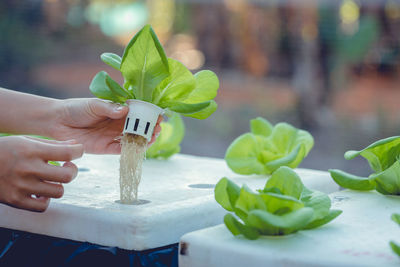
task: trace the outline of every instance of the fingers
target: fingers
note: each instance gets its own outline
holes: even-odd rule
[[[79,144],[69,144],[72,142],[60,142],[52,140],[44,140],[31,137],[25,137],[19,136],[0,140],[0,202],[18,208],[36,211],[43,211],[48,207],[50,198],[61,198],[64,192],[64,189],[61,183],[68,183],[77,176],[77,166],[69,161],[81,156],[83,152],[83,147]],[[47,163],[48,160],[61,161],[66,161],[63,166],[54,166]]]
[[[156,125],[154,129],[152,137],[148,145],[150,145],[154,143],[156,139],[159,135],[161,131],[161,127],[160,124],[163,120],[163,119],[162,115],[159,115]]]
[[[49,207],[50,199],[46,197],[37,197],[27,196],[18,208],[22,208],[28,210],[36,212],[43,212],[47,209],[48,205]]]
[[[54,140],[39,138],[31,136],[23,136],[26,138],[31,140],[45,143],[54,144],[77,144],[77,141],[74,139],[66,140],[64,141]]]
[[[150,146],[155,142],[156,138],[154,135],[153,135],[150,141],[147,146],[149,147]]]
[[[25,192],[27,193],[19,194],[12,194],[12,196],[5,204],[19,209],[23,209],[36,212],[44,212],[47,208],[49,205],[50,199],[47,197],[42,196],[38,196]]]
[[[48,181],[53,182],[64,183],[68,183],[70,182],[77,176],[78,170],[77,166],[71,162],[66,162],[61,166],[56,166],[48,164],[42,164],[40,170],[36,170],[35,176],[36,175],[42,179]]]
[[[160,124],[163,120],[164,119],[162,115],[159,115],[157,122],[157,124]]]
[[[121,146],[120,142],[114,142],[110,143],[107,147],[107,154],[120,154],[121,152]]]
[[[61,184],[57,183],[52,183],[37,179],[37,181],[36,181],[30,185],[28,193],[29,196],[33,195],[44,196],[42,197],[53,198],[60,198],[63,196],[64,192],[64,188]]]
[[[154,131],[151,139],[149,143],[149,145],[153,144],[154,143],[156,139],[159,135],[161,131],[161,127],[159,123],[157,123],[154,129]]]
[[[155,125],[153,136],[154,134],[157,138],[159,134],[160,134],[161,130],[161,125],[160,124],[156,124],[156,127]]]
[[[72,162],[66,162],[62,167],[43,164],[40,168],[45,170],[42,172],[48,172],[43,176],[31,177],[25,180],[24,184],[20,188],[20,194],[12,201],[10,201],[10,205],[19,208],[26,209],[31,211],[42,212],[46,210],[49,204],[51,198],[61,198],[64,193],[64,187],[61,183],[68,183],[77,175],[77,168]]]
[[[97,117],[107,117],[113,119],[120,119],[124,118],[127,114],[129,110],[127,106],[123,106],[116,104],[104,101],[97,99],[89,99],[87,103],[88,107],[88,111],[92,116]]]
[[[71,144],[53,144],[49,143],[37,142],[36,145],[36,149],[33,153],[41,158],[46,161],[71,161],[75,159],[80,158],[83,154],[84,150],[83,145],[79,144],[69,145]]]

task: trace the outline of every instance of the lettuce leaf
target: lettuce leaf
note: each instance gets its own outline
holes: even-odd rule
[[[395,241],[390,241],[390,243],[389,243],[394,253],[395,252],[399,257],[400,255],[400,245],[394,242]],[[396,223],[399,225],[400,225],[400,214],[392,214],[391,219]]]
[[[153,98],[152,102],[157,105],[163,108],[169,107],[167,103],[174,101],[183,101],[193,91],[196,86],[196,82],[193,75],[183,64],[176,60],[169,58],[168,61],[169,67],[171,71],[169,76],[160,83],[155,89],[153,93]]]
[[[235,214],[238,218],[231,213],[225,215],[224,222],[228,229],[235,235],[243,234],[247,239],[256,239],[261,235],[285,235],[299,231],[319,227],[331,221],[341,214],[341,210],[331,210],[331,200],[327,195],[317,191],[312,191],[306,188],[301,181],[300,177],[289,167],[283,166],[274,172],[262,190],[253,191],[245,185],[240,187],[225,177],[218,182],[215,188],[215,199],[224,209]]]
[[[194,75],[179,62],[169,58],[170,69],[172,70],[170,77],[163,81],[158,88],[154,91],[153,98],[154,99],[153,103],[163,108],[167,108],[181,114],[199,119],[204,119],[210,116],[217,108],[217,104],[213,99],[216,97],[219,86],[219,80],[213,71],[205,70],[199,72]]]
[[[121,57],[115,54],[111,53],[103,53],[101,56],[101,60],[108,65],[112,67],[117,70],[120,70],[122,59]]]
[[[400,136],[394,136],[380,140],[359,151],[350,150],[345,153],[345,158],[350,160],[360,155],[367,160],[373,172],[367,177],[361,177],[347,173],[343,171],[335,169],[329,170],[332,177],[336,183],[345,188],[353,189],[354,190],[367,191],[375,189],[382,194],[387,195],[400,195],[400,164],[399,160],[400,154]]]
[[[393,164],[400,153],[400,136],[395,136],[387,138],[375,142],[367,147],[359,151],[350,150],[345,153],[345,157],[348,161],[360,155],[366,159],[370,165],[371,168],[376,172],[380,172],[388,168]]]
[[[259,117],[250,121],[251,132],[242,135],[233,141],[226,151],[225,158],[228,166],[235,172],[241,174],[270,174],[282,166],[287,166],[293,168],[297,167],[307,155],[313,146],[314,142],[313,137],[306,131],[298,129],[286,123],[279,123],[273,126],[265,119]]]
[[[254,135],[259,135],[267,137],[272,134],[273,126],[271,123],[264,119],[260,117],[257,118],[250,121],[250,127],[251,133],[256,134]]]
[[[173,112],[167,122],[161,122],[161,131],[159,136],[156,140],[148,149],[146,153],[146,158],[161,158],[166,159],[170,157],[175,154],[180,152],[180,144],[183,139],[185,132],[184,124],[182,119],[179,114]]]
[[[376,185],[375,185],[374,181],[366,177],[362,177],[350,174],[346,172],[340,170],[334,169],[329,170],[331,177],[332,177],[336,183],[342,187],[354,190],[365,191],[374,190]]]
[[[119,103],[124,103],[128,99],[136,99],[152,103],[164,109],[168,109],[186,116],[200,119],[204,119],[210,116],[217,108],[217,103],[213,100],[216,96],[219,85],[218,77],[212,71],[204,70],[199,72],[194,75],[180,62],[171,58],[166,57],[165,52],[156,35],[150,25],[146,25],[134,36],[125,49],[122,58],[115,54],[111,53],[103,53],[101,56],[102,61],[108,65],[120,71],[125,81],[123,87],[113,80],[106,72],[102,71],[96,74],[90,85],[90,91],[97,97]]]
[[[153,91],[164,79],[168,77],[170,73],[168,61],[164,51],[156,35],[150,25],[146,25],[139,31],[129,43],[125,49],[122,59],[120,69],[125,80],[129,82],[134,94],[137,99],[149,102],[151,103]]]
[[[99,98],[110,100],[117,103],[124,103],[128,97],[127,98],[125,94],[121,94],[122,91],[125,91],[128,96],[130,94],[122,88],[104,71],[100,71],[100,72],[96,74],[91,83],[89,87],[89,88],[93,95],[94,95]]]

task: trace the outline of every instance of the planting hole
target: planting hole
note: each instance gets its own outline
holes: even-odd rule
[[[200,189],[211,189],[215,187],[215,184],[191,184],[187,187],[193,188]]]
[[[79,170],[77,171],[82,172],[87,172],[91,170],[89,168],[81,167],[77,169]]]
[[[136,200],[135,200],[129,203],[121,203],[121,201],[119,200],[114,201],[119,204],[128,205],[142,205],[150,203],[152,201],[147,200],[140,199]]]
[[[349,200],[351,198],[344,196],[336,196],[334,197],[332,202],[341,202]]]

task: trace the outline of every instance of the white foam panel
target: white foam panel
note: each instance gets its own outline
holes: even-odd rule
[[[389,243],[390,239],[400,243],[400,227],[390,219],[391,213],[400,212],[400,197],[383,196],[375,192],[340,191],[330,195],[333,202],[333,208],[344,210],[342,214],[329,224],[316,229],[304,231],[281,237],[263,237],[255,241],[247,240],[241,236],[235,237],[228,231],[225,225],[221,225],[189,233],[182,237],[179,261],[179,267],[221,267],[226,266],[235,267],[250,266],[254,267],[263,266],[294,266],[298,267],[319,266],[330,267],[347,266],[351,267],[382,266],[400,266],[400,259],[391,250]]]
[[[115,202],[119,199],[119,156],[109,155],[86,155],[76,163],[81,170],[77,178],[69,184],[65,185],[65,194],[63,198],[51,201],[50,205],[47,211],[43,213],[37,213],[16,209],[0,204],[0,227],[20,230],[79,241],[86,241],[101,245],[114,246],[130,250],[145,250],[179,242],[179,238],[185,233],[211,226],[221,223],[225,212],[214,199],[213,186],[225,175],[240,184],[245,183],[254,188],[262,188],[266,180],[266,176],[240,176],[230,171],[222,159],[207,158],[184,155],[176,155],[168,160],[146,160],[143,167],[142,181],[139,188],[139,198],[151,202],[141,205],[123,205]],[[326,172],[298,169],[297,171],[302,177],[307,186],[326,192],[335,192],[338,188]]]

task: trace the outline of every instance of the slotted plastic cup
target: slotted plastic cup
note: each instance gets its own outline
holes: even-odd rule
[[[159,116],[161,114],[165,111],[161,108],[151,103],[139,100],[127,100],[126,102],[129,107],[129,111],[125,123],[123,133],[129,133],[139,135],[145,138],[150,141]]]

